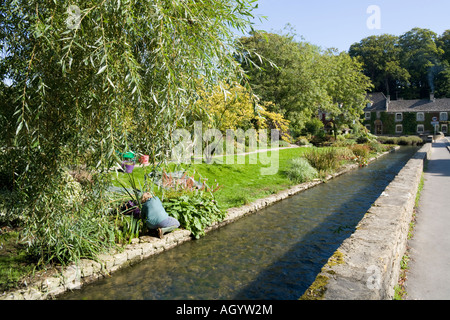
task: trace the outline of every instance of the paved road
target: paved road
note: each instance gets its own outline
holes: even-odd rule
[[[409,265],[410,269],[407,273],[406,286],[407,300],[450,300],[450,153],[446,146],[450,144],[446,138],[433,143],[432,155],[425,171],[425,180],[416,217],[416,225],[413,237],[408,244],[410,248],[410,260]]]

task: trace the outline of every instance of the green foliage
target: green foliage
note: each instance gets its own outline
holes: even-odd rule
[[[24,275],[30,274],[34,271],[35,267],[27,258],[26,252],[20,242],[20,233],[15,231],[8,230],[8,228],[0,228],[0,292],[3,292],[18,286]]]
[[[138,238],[143,226],[142,216],[135,216],[132,211],[135,209],[142,210],[142,203],[141,198],[143,194],[149,190],[148,181],[146,178],[142,187],[139,180],[135,177],[133,173],[124,173],[125,176],[128,183],[126,184],[120,180],[117,180],[122,187],[123,191],[123,196],[118,195],[115,204],[121,199],[122,206],[125,201],[125,206],[116,209],[117,213],[115,220],[115,232],[116,242],[121,243],[127,241],[130,243],[133,238]],[[134,206],[128,205],[130,201]]]
[[[380,143],[385,144],[403,145],[414,146],[421,145],[424,143],[422,139],[423,138],[421,138],[417,136],[408,136],[394,137],[384,136],[380,136],[376,138]]]
[[[437,97],[450,97],[450,92],[448,83],[450,72],[450,62],[449,29],[440,36],[428,29],[414,28],[399,36],[385,34],[377,36],[371,36],[363,39],[358,43],[353,44],[348,51],[352,57],[358,57],[364,64],[364,73],[370,77],[375,87],[375,91],[380,91],[386,94],[397,95],[406,99],[417,99],[429,97],[429,92],[435,92]]]
[[[124,215],[122,211],[116,216],[115,223],[116,228],[115,233],[115,241],[118,243],[131,243],[132,238],[138,238],[144,227],[142,219],[135,218],[133,215]]]
[[[401,50],[398,37],[387,34],[377,36],[370,36],[361,40],[360,42],[352,45],[349,50],[350,56],[359,58],[364,64],[364,71],[366,75],[370,77],[375,87],[375,91],[383,91],[390,95],[390,90],[396,87],[396,81],[403,83],[407,83],[410,77],[408,70],[402,67],[400,58]]]
[[[355,155],[350,147],[354,145],[352,144],[351,144],[344,147],[336,148],[335,151],[336,151],[336,155],[340,162],[345,162],[354,160],[355,156]]]
[[[23,221],[28,213],[27,208],[20,207],[21,199],[16,192],[10,191],[5,189],[0,189],[0,227],[4,226],[13,227],[23,226]]]
[[[225,83],[241,82],[246,76],[235,58],[243,51],[234,51],[240,44],[234,40],[234,30],[246,31],[256,0],[213,1],[155,0],[150,4],[132,0],[84,1],[63,1],[14,0],[0,2],[1,22],[0,42],[3,50],[0,62],[0,125],[9,132],[0,136],[0,178],[14,197],[20,200],[15,207],[25,211],[24,232],[32,253],[42,261],[66,261],[94,255],[102,246],[109,247],[115,229],[108,221],[110,200],[107,189],[111,182],[108,171],[118,163],[116,151],[120,152],[132,145],[135,152],[150,155],[149,162],[156,164],[166,160],[167,151],[171,148],[171,134],[197,98],[198,78],[203,77],[206,88],[211,88],[219,79]],[[82,166],[91,174],[92,183],[81,186],[82,204],[72,202],[67,189],[72,189],[73,194],[81,192],[76,184],[66,185],[60,170]],[[68,10],[70,5],[78,5],[79,15],[74,11]]]
[[[411,146],[422,145],[423,143],[423,139],[417,136],[409,136],[407,137],[403,136],[398,138],[397,143],[399,145],[406,145]]]
[[[352,146],[351,145],[351,149],[354,154],[358,157],[360,157],[364,159],[368,159],[371,151],[370,147],[366,145],[356,144]]]
[[[376,140],[375,140],[368,142],[368,145],[371,151],[377,153],[381,153],[386,151],[390,148],[382,144]]]
[[[309,142],[307,138],[305,137],[301,137],[301,136],[296,139],[295,144],[299,145],[300,146],[304,146],[309,144]]]
[[[363,74],[363,64],[356,59],[351,57],[346,53],[337,54],[333,52],[330,52],[325,56],[327,60],[327,76],[325,84],[327,93],[330,98],[330,103],[327,105],[322,105],[321,110],[327,112],[329,117],[333,120],[334,130],[334,135],[337,136],[337,129],[344,125],[348,127],[354,122],[359,122],[360,115],[362,114],[367,102],[366,98],[367,92],[373,88],[373,86],[369,78]]]
[[[305,182],[310,181],[318,177],[318,173],[316,169],[311,166],[308,161],[304,158],[296,158],[291,160],[291,166],[286,173],[289,179],[296,183],[301,183]]]
[[[205,192],[196,192],[189,194],[184,194],[178,197],[166,199],[163,203],[163,206],[168,214],[179,221],[181,227],[191,231],[192,235],[197,239],[205,234],[205,228],[211,225],[215,222],[223,220],[225,217],[225,211],[220,209],[211,193]]]
[[[29,240],[28,254],[36,259],[39,263],[46,264],[50,262],[55,262],[63,264],[72,261],[77,261],[82,258],[95,259],[97,254],[115,246],[115,242],[113,225],[109,219],[104,215],[100,215],[91,207],[81,207],[70,212],[55,212],[47,211],[45,216],[39,220],[32,220],[27,223],[27,228],[24,232],[24,236]]]
[[[249,73],[251,86],[256,94],[264,101],[270,101],[274,103],[275,111],[281,114],[290,121],[291,134],[295,137],[301,135],[305,126],[317,113],[319,108],[329,113],[334,117],[339,118],[339,123],[349,123],[358,118],[365,106],[366,91],[371,88],[370,79],[362,74],[362,65],[345,53],[338,54],[331,50],[324,51],[308,42],[298,42],[294,40],[295,34],[252,33],[250,37],[244,37],[240,39],[251,56],[264,56],[266,59],[254,59],[253,63],[241,61],[243,68]]]
[[[322,130],[324,126],[323,122],[319,119],[315,117],[309,120],[305,123],[304,134],[317,135]]]
[[[198,174],[194,173],[190,174],[182,168],[178,168],[185,173],[178,175],[172,171],[166,172],[164,168],[159,174],[160,178],[156,178],[150,179],[147,173],[142,174],[143,168],[138,168],[131,174],[123,174],[114,181],[121,185],[124,191],[123,196],[119,198],[123,201],[131,200],[135,206],[120,210],[115,219],[116,229],[116,238],[121,241],[129,241],[133,238],[138,236],[144,225],[142,219],[145,217],[133,217],[133,214],[124,215],[125,211],[130,211],[136,208],[142,209],[141,197],[143,193],[149,192],[160,197],[164,208],[168,214],[176,219],[180,222],[180,227],[189,230],[196,239],[204,235],[204,229],[212,224],[213,222],[220,221],[225,217],[225,210],[220,208],[213,194],[222,187],[217,184],[213,187],[208,187],[206,179],[200,177],[197,182],[195,179]],[[149,184],[157,184],[157,189],[153,190]],[[168,168],[174,170],[172,165]]]
[[[339,160],[337,152],[335,148],[311,148],[308,153],[307,151],[304,156],[312,166],[320,172],[332,172],[336,170],[339,165]]]
[[[412,112],[406,112],[404,113],[403,114],[403,119],[402,123],[403,127],[403,133],[406,135],[415,135],[417,131],[416,113]]]

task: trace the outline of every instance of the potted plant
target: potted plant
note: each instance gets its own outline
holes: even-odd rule
[[[139,162],[143,165],[148,164],[149,159],[149,155],[141,155],[140,159],[139,157]]]
[[[133,169],[134,171],[135,162],[130,160],[127,160],[122,162],[122,167],[126,173],[132,173]]]

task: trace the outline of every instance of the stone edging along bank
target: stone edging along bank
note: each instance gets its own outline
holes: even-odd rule
[[[400,269],[400,262],[406,250],[408,232],[415,204],[415,200],[422,173],[425,160],[431,156],[432,146],[428,143],[423,146],[408,162],[369,210],[357,226],[355,231],[350,237],[346,239],[324,266],[314,282],[300,299],[305,300],[317,299],[330,300],[391,300],[394,295],[394,287],[397,283]]]
[[[85,259],[81,259],[78,264],[73,264],[64,268],[52,271],[42,276],[37,276],[33,282],[28,284],[23,288],[17,289],[6,293],[0,294],[0,300],[44,300],[54,298],[69,290],[80,289],[82,285],[90,283],[100,278],[106,277],[118,270],[139,262],[153,255],[163,252],[192,239],[189,231],[181,229],[165,235],[163,239],[149,236],[142,236],[137,239],[133,239],[132,243],[123,247],[123,250],[119,250],[106,254],[100,254],[97,261]],[[246,205],[241,207],[228,209],[226,217],[224,220],[211,226],[204,231],[208,232],[233,222],[240,218],[264,208],[298,193],[325,182],[321,180],[314,180],[314,181],[301,184]],[[343,168],[336,173],[327,177],[326,181],[334,178],[359,167],[356,163]],[[390,152],[386,152],[377,157],[385,155]],[[370,162],[377,158],[372,158]]]

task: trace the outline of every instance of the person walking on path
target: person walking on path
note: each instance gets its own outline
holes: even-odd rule
[[[408,244],[410,253],[409,269],[405,283],[407,295],[406,300],[450,300],[450,152],[447,148],[449,144],[446,137],[434,143],[431,156],[424,171],[424,184],[417,209],[414,233]]]

